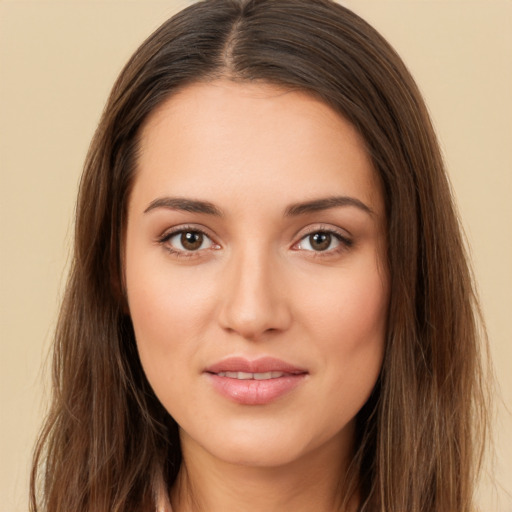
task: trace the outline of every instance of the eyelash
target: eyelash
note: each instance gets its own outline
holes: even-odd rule
[[[165,248],[170,253],[174,256],[180,258],[186,258],[197,257],[202,251],[209,250],[215,250],[221,247],[204,230],[194,226],[180,226],[180,227],[165,233],[156,241]],[[336,255],[352,247],[354,243],[352,239],[341,233],[331,227],[323,226],[318,226],[301,236],[299,240],[293,244],[292,249],[296,251],[302,250],[300,248],[294,249],[293,248],[299,245],[310,236],[317,234],[324,234],[329,235],[339,242],[339,245],[333,249],[327,249],[323,251],[307,250],[304,251],[312,254],[308,255],[315,258],[322,257],[327,257]],[[199,234],[211,241],[212,246],[205,249],[191,250],[181,250],[173,248],[168,242],[177,235],[188,233],[198,233]]]
[[[300,240],[293,245],[293,247],[300,245],[303,241],[316,234],[324,234],[332,236],[335,240],[339,242],[339,245],[333,249],[328,249],[321,251],[307,250],[310,257],[319,258],[326,258],[335,256],[353,247],[354,243],[353,240],[346,235],[341,233],[332,227],[328,226],[316,226],[315,228],[310,230],[301,236]],[[300,250],[299,248],[294,250]]]
[[[208,249],[199,249],[195,251],[191,251],[175,249],[168,243],[174,236],[186,233],[197,233],[210,240],[213,246],[219,247],[205,231],[195,226],[180,226],[180,227],[165,233],[160,237],[158,238],[157,242],[161,245],[170,253],[174,256],[180,258],[184,258],[197,257],[200,252]]]

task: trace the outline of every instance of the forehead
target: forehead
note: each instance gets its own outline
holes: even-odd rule
[[[303,92],[291,91],[273,85],[258,83],[236,83],[226,80],[189,85],[167,100],[149,116],[140,133],[137,173],[134,188],[147,197],[165,193],[206,198],[224,200],[243,199],[248,205],[254,198],[257,202],[272,195],[285,202],[312,199],[340,193],[357,196],[366,202],[381,203],[381,191],[378,179],[366,151],[364,142],[353,126],[326,104]]]

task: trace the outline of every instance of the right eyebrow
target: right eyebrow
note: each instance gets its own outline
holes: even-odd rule
[[[188,199],[177,197],[161,197],[152,201],[144,211],[145,214],[155,209],[160,208],[190,212],[195,213],[199,213],[217,216],[223,216],[222,212],[216,206],[209,202],[205,201]]]

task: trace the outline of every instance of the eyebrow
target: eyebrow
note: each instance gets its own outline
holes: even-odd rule
[[[373,210],[359,199],[347,196],[332,196],[334,197],[321,198],[305,202],[295,203],[287,207],[285,211],[285,216],[297,216],[338,207],[355,207],[371,215],[374,215]],[[158,208],[162,208],[223,217],[222,211],[212,203],[207,201],[197,200],[175,197],[161,197],[152,201],[144,211],[146,213]]]
[[[292,204],[286,209],[285,214],[287,216],[297,216],[309,213],[316,212],[338,207],[355,207],[371,215],[374,215],[374,211],[368,206],[360,200],[356,198],[347,196],[334,196],[332,197],[322,198],[304,202]]]
[[[164,208],[174,210],[178,210],[195,213],[199,213],[217,216],[222,216],[222,213],[216,206],[209,202],[205,201],[171,197],[161,197],[163,198],[158,198],[152,201],[144,211],[146,213],[158,208]]]

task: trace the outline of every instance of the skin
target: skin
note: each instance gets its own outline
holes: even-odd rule
[[[174,512],[250,510],[339,511],[340,507],[339,486],[354,448],[354,418],[373,390],[382,364],[389,292],[385,253],[385,218],[382,188],[356,129],[326,105],[304,93],[286,91],[268,84],[219,81],[189,85],[154,111],[141,130],[138,168],[129,203],[125,250],[125,279],[127,296],[142,365],[158,398],[179,424],[184,461],[171,497]],[[269,355],[307,371],[297,388],[265,405],[247,405],[234,402],[215,390],[204,369],[231,355],[252,360]],[[290,213],[290,205],[334,197],[352,198],[339,206]],[[168,197],[211,203],[220,214],[185,211]],[[197,250],[182,244],[182,232],[205,232]],[[325,237],[327,248],[318,244],[312,233]]]

